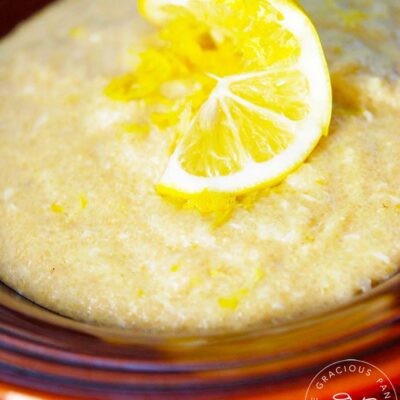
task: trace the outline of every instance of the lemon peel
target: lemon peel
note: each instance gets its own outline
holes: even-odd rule
[[[170,271],[173,272],[177,272],[181,269],[180,265],[176,264],[175,264],[171,266]]]
[[[87,197],[83,194],[82,193],[79,197],[80,205],[82,210],[86,209],[88,205],[88,201]]]
[[[226,297],[222,297],[218,298],[218,303],[221,308],[226,309],[233,311],[237,309],[239,307],[241,300],[245,297],[250,293],[250,290],[246,288],[244,288],[237,290],[232,296]]]
[[[51,203],[50,210],[55,213],[61,214],[65,212],[65,210],[63,206],[57,203],[53,203],[52,205]]]
[[[218,299],[218,303],[221,308],[232,310],[236,310],[239,304],[239,298],[235,297],[223,297]]]

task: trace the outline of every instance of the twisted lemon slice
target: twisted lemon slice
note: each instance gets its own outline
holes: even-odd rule
[[[331,116],[332,105],[330,79],[323,51],[315,28],[300,8],[291,1],[283,0],[145,0],[140,2],[140,8],[147,17],[158,24],[174,24],[174,20],[187,18],[187,26],[200,24],[207,33],[200,38],[210,57],[219,52],[225,53],[225,67],[203,72],[215,83],[196,112],[173,152],[159,186],[162,192],[185,197],[202,192],[244,193],[255,188],[277,184],[302,163],[316,146],[322,135],[327,133]],[[188,57],[187,63],[189,70],[191,61]],[[219,70],[228,72],[218,75]]]

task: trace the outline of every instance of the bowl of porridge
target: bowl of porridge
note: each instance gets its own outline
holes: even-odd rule
[[[399,6],[395,0],[380,3],[363,0],[322,2],[307,0],[300,2],[316,26],[327,58],[333,93],[333,112],[329,131],[302,164],[277,185],[235,198],[235,205],[221,215],[208,205],[233,200],[204,194],[200,201],[168,199],[154,188],[176,146],[177,136],[160,111],[149,116],[149,107],[142,98],[117,99],[106,90],[137,69],[139,55],[148,47],[155,28],[140,16],[133,1],[90,0],[53,2],[0,41],[0,263],[1,295],[0,378],[5,390],[47,398],[190,398],[244,398],[248,399],[302,398],[314,375],[331,362],[357,357],[378,365],[398,384],[400,365],[398,338],[399,298],[400,151],[400,95]],[[177,103],[186,80],[166,82],[177,90],[172,104]]]

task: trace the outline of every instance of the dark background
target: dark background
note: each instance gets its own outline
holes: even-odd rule
[[[16,24],[29,16],[33,13],[52,1],[53,0],[0,0],[0,36],[2,36],[10,31]]]

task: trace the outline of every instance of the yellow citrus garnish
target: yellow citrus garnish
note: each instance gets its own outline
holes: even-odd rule
[[[227,219],[241,195],[257,188],[271,186],[278,183],[303,162],[316,146],[322,135],[328,132],[332,106],[330,79],[319,38],[311,22],[293,1],[285,0],[139,0],[139,9],[150,20],[161,27],[146,51],[140,54],[138,65],[134,71],[112,80],[105,90],[105,94],[117,101],[140,101],[145,107],[148,122],[162,130],[172,129],[171,157],[157,188],[159,194],[187,199],[186,208],[196,208],[201,212],[214,213],[217,227]],[[222,199],[221,194],[230,195]],[[249,208],[254,200],[250,199]]]
[[[229,297],[227,298],[219,298],[218,301],[219,306],[222,308],[233,310],[234,310],[238,307],[239,303],[239,299],[236,297]]]
[[[64,213],[64,211],[65,211],[63,206],[57,203],[53,203],[52,205],[51,203],[50,209],[52,212],[57,213]]]
[[[88,202],[87,197],[83,194],[82,193],[79,197],[81,208],[82,210],[87,208]]]
[[[172,273],[173,272],[178,272],[180,270],[180,266],[177,264],[173,264],[175,265],[172,265],[170,269]]]
[[[144,53],[136,74],[128,75],[108,87],[110,97],[133,99],[141,97],[153,101],[159,97],[167,97],[190,104],[192,115],[177,144],[158,187],[159,191],[185,198],[201,193],[228,193],[237,195],[263,186],[271,186],[279,182],[304,161],[316,146],[322,135],[327,133],[330,121],[332,105],[330,79],[323,51],[316,31],[309,19],[293,1],[284,0],[141,0],[139,6],[146,17],[161,26],[156,47]],[[172,114],[171,123],[176,124],[178,119]],[[162,121],[169,121],[168,115],[163,115]]]

